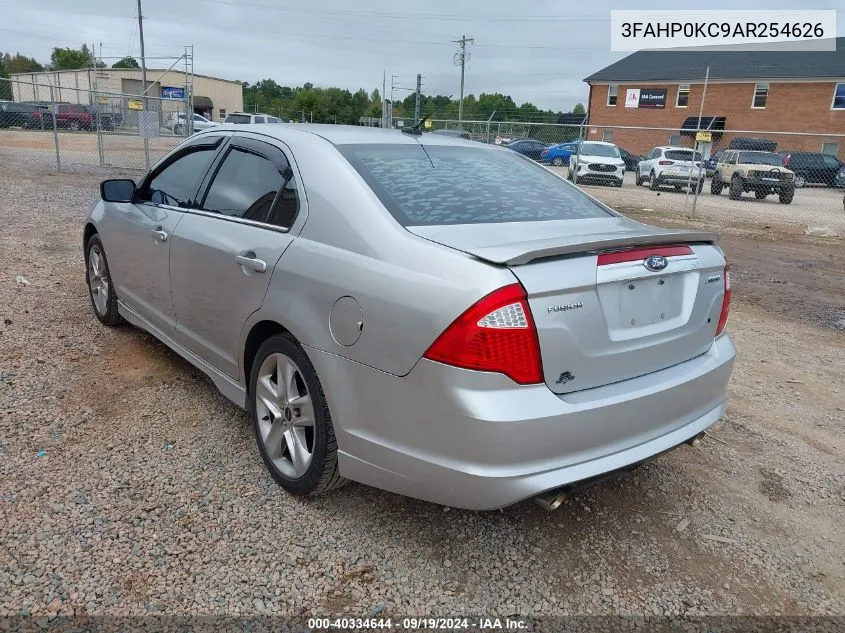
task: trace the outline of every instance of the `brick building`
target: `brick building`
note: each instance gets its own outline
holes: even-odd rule
[[[587,136],[594,140],[610,140],[633,153],[643,153],[656,145],[675,144],[690,146],[694,143],[707,67],[710,71],[706,90],[701,128],[713,131],[713,144],[702,148],[706,154],[726,146],[733,137],[757,137],[776,140],[778,148],[830,153],[845,159],[845,40],[837,37],[836,51],[734,51],[703,49],[693,51],[659,50],[636,52],[586,78],[590,87]],[[777,132],[802,132],[805,136],[786,136]],[[624,127],[661,128],[652,130],[628,129]]]

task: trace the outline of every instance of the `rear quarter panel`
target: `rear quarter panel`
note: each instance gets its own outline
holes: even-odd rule
[[[308,217],[300,234],[277,264],[262,308],[250,318],[243,332],[244,339],[255,322],[273,319],[291,331],[302,344],[345,357],[392,374],[407,375],[433,341],[458,316],[484,295],[516,280],[506,268],[485,264],[470,256],[410,234],[392,218],[374,194],[336,149],[325,140],[315,144],[312,138],[298,145],[293,138],[287,141],[296,160],[308,201]],[[331,308],[338,299],[346,296],[353,297],[361,306],[363,326],[359,340],[349,347],[337,344],[329,328]]]

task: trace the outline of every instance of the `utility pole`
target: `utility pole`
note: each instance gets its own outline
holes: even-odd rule
[[[421,83],[422,75],[417,73],[416,93],[415,102],[415,125],[419,124],[420,118],[420,111],[421,89]]]
[[[141,0],[137,0],[139,29],[140,51],[142,78],[143,112],[147,113],[147,83],[145,57],[144,39],[143,32],[143,21]],[[144,142],[145,164],[148,170],[150,165],[149,154],[149,144],[146,134],[144,134]]]
[[[468,38],[463,34],[460,40],[453,40],[453,42],[459,44],[460,50],[454,54],[454,64],[460,66],[461,70],[460,99],[459,97],[459,125],[463,124],[462,123],[465,75],[465,66],[466,62],[469,58],[469,53],[467,53],[466,48],[467,43],[473,43],[475,38]]]
[[[382,118],[381,127],[386,129],[387,125],[387,114],[386,91],[386,70],[383,70],[383,87],[381,95],[382,105]]]

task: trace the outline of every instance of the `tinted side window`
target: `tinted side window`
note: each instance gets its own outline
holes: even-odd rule
[[[246,219],[287,227],[291,225],[298,210],[298,199],[292,171],[288,165],[284,165],[282,172],[267,158],[239,148],[233,148],[229,152],[215,176],[202,205],[203,210]]]
[[[188,208],[192,205],[199,184],[216,153],[215,149],[206,148],[188,153],[167,166],[152,178],[141,195],[142,199],[147,200],[153,203]]]
[[[254,118],[254,123],[260,123],[262,124],[266,122],[265,119],[265,117],[261,116],[257,116],[255,117]]]

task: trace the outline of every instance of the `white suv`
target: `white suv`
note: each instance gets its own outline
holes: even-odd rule
[[[186,130],[186,119],[184,111],[171,114],[167,126],[175,135],[182,135]],[[219,125],[219,123],[212,121],[198,114],[193,114],[190,122],[192,126],[192,131],[194,132]]]
[[[581,143],[577,152],[570,157],[568,177],[575,185],[583,181],[591,181],[612,184],[617,187],[622,187],[625,171],[625,164],[618,148],[612,142],[586,141]]]
[[[688,148],[673,146],[654,147],[648,154],[645,160],[639,162],[636,174],[636,184],[641,185],[648,180],[651,189],[655,190],[663,186],[672,186],[678,191],[689,185],[691,190],[701,192],[706,172],[702,164],[702,153]]]
[[[223,123],[246,124],[281,123],[282,121],[276,117],[262,113],[249,113],[233,112],[228,115]]]

